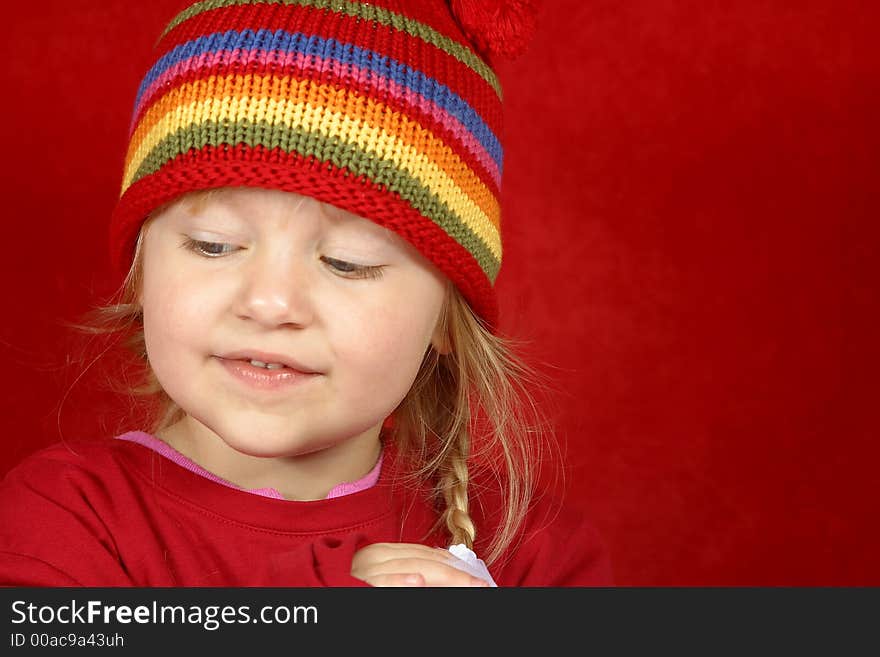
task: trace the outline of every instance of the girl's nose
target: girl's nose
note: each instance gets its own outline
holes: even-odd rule
[[[313,310],[311,296],[311,286],[309,280],[310,271],[305,257],[288,252],[272,252],[268,250],[263,253],[256,253],[244,266],[242,270],[243,277],[237,311],[240,317],[255,321],[269,328],[285,325],[306,325],[311,322]]]

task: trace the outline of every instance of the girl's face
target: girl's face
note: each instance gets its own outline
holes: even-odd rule
[[[148,360],[164,390],[186,412],[189,440],[204,438],[217,450],[258,457],[295,457],[324,450],[361,450],[376,446],[382,423],[408,393],[428,348],[444,344],[435,329],[444,300],[445,277],[401,237],[366,219],[298,194],[236,187],[209,196],[203,204],[177,201],[154,219],[144,234],[142,306]],[[241,360],[259,354],[315,373],[302,375],[291,369],[261,369]]]

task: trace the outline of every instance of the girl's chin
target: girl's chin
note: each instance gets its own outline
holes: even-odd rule
[[[364,429],[362,424],[345,427],[334,427],[322,426],[320,433],[305,430],[299,425],[304,424],[303,420],[281,417],[267,417],[261,414],[243,414],[224,423],[214,423],[206,425],[214,433],[231,449],[243,455],[264,458],[278,458],[304,456],[332,448],[358,444],[363,445],[365,441],[372,442],[371,436],[378,440],[382,425],[382,419]],[[314,427],[314,420],[309,422]]]
[[[262,458],[285,458],[305,455],[325,449],[333,445],[334,441],[317,441],[313,438],[290,434],[282,435],[283,430],[268,426],[255,430],[223,434],[218,434],[228,447],[238,453],[246,456]]]

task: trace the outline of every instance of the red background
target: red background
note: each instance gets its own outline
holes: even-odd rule
[[[874,308],[880,98],[875,3],[854,1],[563,0],[545,3],[538,35],[526,56],[500,66],[508,110],[504,207],[505,255],[498,286],[504,330],[524,339],[566,392],[556,400],[559,436],[568,443],[570,494],[583,500],[609,545],[619,585],[880,585],[878,496]],[[127,409],[106,391],[97,367],[78,380],[77,350],[61,322],[75,319],[102,295],[109,295],[106,225],[119,186],[129,112],[153,42],[181,1],[45,0],[6,6],[7,26],[2,44],[2,177],[4,213],[2,357],[4,364],[0,474],[30,451],[64,438],[111,434]]]

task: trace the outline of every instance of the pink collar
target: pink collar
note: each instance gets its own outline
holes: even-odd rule
[[[275,499],[284,500],[283,496],[274,488],[266,488],[247,490],[219,477],[203,468],[158,438],[142,431],[134,431],[117,436],[117,439],[138,443],[158,453],[184,468],[215,482],[228,487],[261,496]],[[352,482],[343,482],[332,488],[325,499],[329,499],[346,495],[370,488],[379,480],[383,456],[381,452],[378,459],[372,470],[359,480]]]

